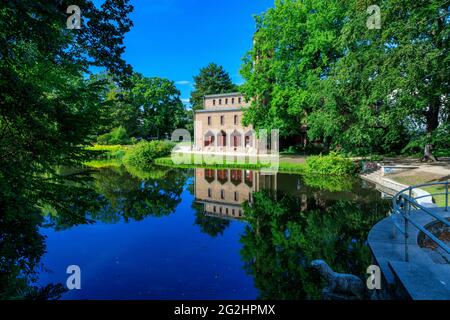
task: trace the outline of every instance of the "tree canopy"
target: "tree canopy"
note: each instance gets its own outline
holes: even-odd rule
[[[106,101],[104,111],[105,116],[104,121],[105,125],[101,129],[100,133],[112,131],[114,128],[123,127],[130,136],[148,138],[165,138],[170,136],[174,130],[186,124],[186,111],[180,97],[180,92],[176,87],[174,82],[170,80],[157,77],[146,77],[138,73],[134,73],[130,78],[125,88],[121,84],[116,82],[111,77],[107,77],[109,82],[108,89],[103,94],[105,101]]]
[[[302,125],[307,125],[309,139],[324,141],[328,146],[356,154],[398,152],[419,134],[433,134],[439,128],[449,122],[449,87],[447,75],[449,71],[449,3],[443,0],[421,1],[385,0],[378,3],[381,14],[381,28],[368,28],[367,22],[374,14],[368,8],[372,3],[359,0],[338,1],[300,0],[275,0],[275,6],[256,18],[257,31],[254,37],[254,46],[245,58],[241,72],[246,81],[241,91],[249,98],[254,98],[251,106],[245,113],[244,122],[253,124],[256,128],[280,129],[280,134],[285,137],[296,135]]]
[[[41,212],[45,206],[52,205],[62,212],[86,211],[95,199],[82,187],[74,187],[69,181],[77,178],[60,170],[60,166],[76,166],[88,157],[83,146],[89,142],[90,136],[96,132],[100,108],[104,101],[101,96],[102,82],[91,82],[86,77],[92,66],[107,69],[116,80],[124,83],[132,68],[120,57],[124,50],[123,41],[124,34],[131,28],[132,23],[128,16],[132,9],[127,0],[118,1],[106,0],[97,8],[92,1],[82,0],[77,3],[82,10],[81,29],[66,29],[67,9],[72,3],[68,1],[51,1],[11,0],[0,3],[0,216],[0,247],[2,258],[0,268],[2,275],[0,290],[2,297],[14,297],[22,295],[58,295],[59,289],[47,288],[43,291],[30,290],[28,276],[32,275],[39,263],[40,253],[45,251],[43,240],[37,231],[43,220]],[[10,234],[16,234],[20,232],[20,243],[11,240]]]

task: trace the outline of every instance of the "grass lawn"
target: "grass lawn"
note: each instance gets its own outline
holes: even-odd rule
[[[109,160],[97,160],[89,161],[82,164],[85,165],[85,166],[98,169],[102,168],[113,167],[119,167],[122,165],[122,161],[120,160],[115,159],[111,159]]]
[[[171,157],[163,157],[163,158],[154,159],[154,163],[159,165],[182,168],[189,168],[196,167],[216,169],[219,168],[246,169],[253,170],[257,170],[265,168],[270,168],[270,164],[259,162],[253,163],[247,159],[245,163],[237,163],[233,161],[227,163],[225,158],[224,162],[216,163],[206,163],[204,162],[196,164],[176,164],[173,162]],[[278,171],[283,172],[302,173],[304,165],[300,163],[292,163],[280,161],[278,167]],[[191,162],[194,163],[194,161]]]
[[[328,175],[353,176],[356,170],[354,163],[349,160],[337,155],[317,156],[310,156],[307,161],[305,156],[281,156],[283,157],[257,156],[207,155],[202,154],[176,153],[175,163],[172,156],[161,157],[154,159],[148,159],[148,164],[154,164],[164,166],[183,168],[189,168],[198,167],[215,169],[222,168],[238,169],[259,170],[265,170],[275,172],[317,175]],[[109,146],[96,145],[85,148],[98,154],[93,160],[85,163],[85,165],[93,168],[110,167],[116,167],[122,165],[124,157],[135,146],[129,146],[115,145]]]

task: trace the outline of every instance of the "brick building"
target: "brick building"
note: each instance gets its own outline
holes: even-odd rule
[[[194,117],[195,124],[194,131],[194,150],[204,152],[225,152],[248,153],[257,153],[258,147],[258,142],[254,131],[251,125],[246,127],[242,125],[243,108],[248,107],[250,103],[239,93],[222,94],[208,95],[204,97],[204,109],[196,111]]]

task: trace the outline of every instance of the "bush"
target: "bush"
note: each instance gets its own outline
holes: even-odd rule
[[[326,176],[322,175],[303,175],[302,177],[305,184],[309,187],[332,192],[336,192],[351,191],[353,187],[353,183],[355,182],[355,178],[350,178],[347,176],[340,176],[336,175],[330,176],[331,175]]]
[[[131,141],[124,127],[119,127],[114,129],[109,133],[104,134],[97,137],[97,143],[101,145],[115,145],[126,144],[130,144]]]
[[[127,152],[123,160],[128,165],[136,167],[145,169],[150,168],[154,160],[154,159],[170,155],[171,152],[175,145],[171,142],[161,141],[153,141],[149,142],[145,141],[140,141],[134,148]]]
[[[305,174],[320,175],[324,174],[337,175],[353,175],[357,172],[357,167],[351,160],[340,155],[336,153],[330,153],[329,155],[323,156],[322,155],[316,156],[311,156],[306,159],[304,170]]]

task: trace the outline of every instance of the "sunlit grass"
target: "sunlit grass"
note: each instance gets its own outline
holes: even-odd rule
[[[409,176],[403,176],[395,177],[395,180],[403,184],[412,186],[427,183],[435,182],[436,181],[431,181],[425,176],[416,175],[412,176],[413,175]],[[443,185],[436,185],[434,186],[422,187],[421,189],[425,190],[431,194],[444,193],[445,191],[445,186]],[[445,206],[445,195],[435,195],[437,196],[433,196],[433,198],[436,204],[437,205],[441,207]]]
[[[123,164],[121,160],[113,159],[110,160],[97,160],[89,161],[82,164],[85,165],[85,166],[98,169],[100,168],[115,167],[119,167]]]

